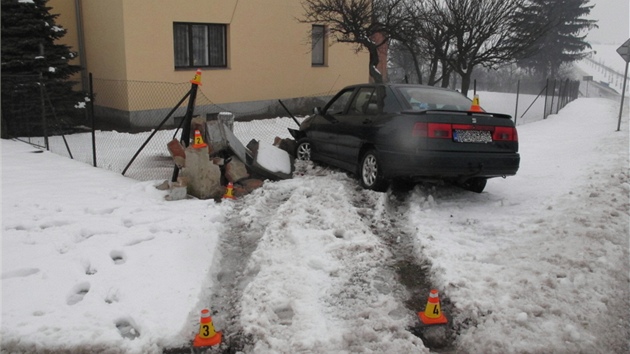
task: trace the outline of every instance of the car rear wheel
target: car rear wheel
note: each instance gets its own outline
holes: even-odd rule
[[[470,191],[478,193],[482,193],[485,187],[487,182],[487,178],[477,177],[469,179],[461,184],[462,188],[463,188]]]
[[[305,138],[303,138],[298,141],[296,149],[296,159],[304,161],[308,161],[311,160],[311,144],[309,140]]]
[[[370,150],[363,155],[360,166],[359,177],[361,184],[364,188],[382,192],[387,189],[387,181],[383,177],[383,173],[376,153],[374,150]]]

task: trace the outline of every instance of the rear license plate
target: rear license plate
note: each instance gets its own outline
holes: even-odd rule
[[[484,130],[455,130],[453,135],[454,141],[464,143],[492,143],[492,136],[490,131]]]

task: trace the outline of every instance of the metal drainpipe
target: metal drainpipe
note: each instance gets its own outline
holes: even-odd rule
[[[75,0],[76,23],[77,27],[78,45],[79,56],[81,69],[81,76],[82,90],[85,91],[89,88],[87,70],[87,61],[85,49],[82,8],[82,4],[81,0]]]

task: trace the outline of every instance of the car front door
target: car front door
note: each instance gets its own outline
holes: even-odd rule
[[[360,87],[350,103],[346,114],[338,118],[338,122],[336,128],[335,143],[339,160],[349,169],[353,170],[359,162],[359,156],[360,150],[364,142],[368,141],[372,135],[373,125],[379,113],[379,103],[376,87],[372,86]]]
[[[345,116],[348,104],[354,92],[353,87],[340,92],[327,104],[314,122],[316,123],[313,127],[310,137],[317,151],[322,157],[329,159],[338,160],[336,143],[337,139],[339,119]]]

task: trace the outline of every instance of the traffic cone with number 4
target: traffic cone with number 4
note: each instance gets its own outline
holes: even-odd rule
[[[427,304],[425,308],[424,312],[419,312],[418,315],[423,324],[427,325],[440,324],[446,324],[448,321],[442,312],[438,295],[438,291],[434,289],[430,291],[430,293]]]
[[[211,319],[210,312],[208,309],[202,309],[201,314],[199,332],[196,336],[193,343],[194,347],[204,347],[216,345],[221,343],[222,339],[222,332],[216,332]]]

